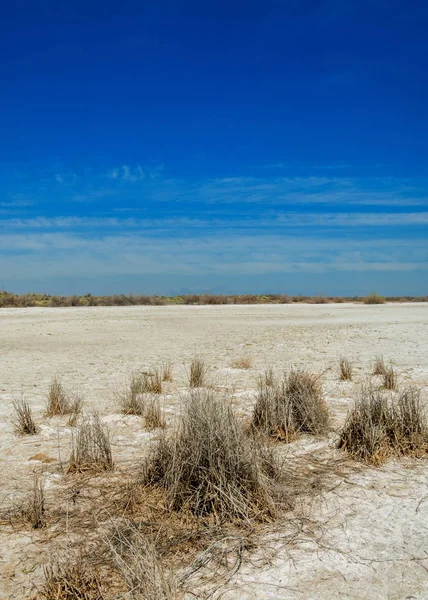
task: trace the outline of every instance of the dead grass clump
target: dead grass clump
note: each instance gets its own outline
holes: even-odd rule
[[[397,375],[392,365],[390,367],[386,369],[383,375],[383,387],[388,390],[395,390],[397,387]]]
[[[122,524],[114,526],[107,537],[107,543],[116,567],[133,599],[138,600],[172,600],[176,597],[176,588],[171,576],[167,574],[157,556],[155,545],[131,522],[126,522]]]
[[[339,367],[340,369],[340,380],[345,381],[350,381],[352,380],[353,372],[353,368],[352,363],[348,360],[344,358],[341,358]]]
[[[173,380],[172,373],[172,365],[171,361],[167,361],[167,362],[162,363],[161,367],[162,373],[162,381],[166,382],[170,382]]]
[[[13,400],[13,405],[15,412],[15,430],[17,434],[24,435],[33,435],[38,432],[38,428],[35,422],[30,405],[22,395],[20,398]]]
[[[143,416],[145,412],[146,396],[144,393],[136,393],[132,388],[126,389],[115,392],[116,399],[119,404],[121,412],[125,415],[132,415]]]
[[[427,451],[428,433],[425,415],[420,400],[420,394],[418,390],[410,388],[401,393],[397,400],[388,397],[380,391],[371,386],[363,386],[357,399],[347,418],[340,435],[338,446],[358,458],[378,466],[394,453],[403,455]]]
[[[162,394],[162,387],[163,375],[161,369],[156,368],[153,372],[134,373],[131,377],[130,386],[130,392],[135,395],[145,393],[151,393]]]
[[[327,407],[323,395],[320,377],[303,370],[292,370],[289,374],[286,383],[286,394],[289,401],[291,403],[294,423],[297,431],[313,434],[319,434],[323,433],[328,429],[329,419]]]
[[[383,357],[376,357],[375,362],[373,366],[373,370],[372,374],[375,375],[384,375],[387,369]]]
[[[203,360],[198,357],[194,357],[190,363],[189,382],[189,387],[193,388],[198,387],[204,386],[206,377],[207,369]]]
[[[341,432],[338,447],[343,449],[359,459],[375,464],[380,464],[392,453],[388,437],[388,433],[391,423],[391,414],[389,409],[387,397],[371,386],[363,386],[353,408],[348,415],[344,426]]]
[[[44,584],[38,594],[38,598],[42,600],[105,600],[106,598],[102,591],[100,582],[96,574],[85,568],[85,566],[82,561],[76,563],[63,560],[64,562],[47,565],[44,569],[44,575],[45,579]]]
[[[80,413],[82,405],[82,398],[76,394],[71,394],[66,391],[60,379],[56,375],[52,380],[49,389],[46,410],[46,416],[52,416],[72,414],[78,415]]]
[[[287,442],[293,441],[299,432],[318,434],[325,432],[328,427],[328,411],[323,397],[321,385],[317,376],[304,371],[295,370],[291,372],[280,380],[275,379],[270,371],[259,379],[258,393],[253,413],[252,423],[254,427],[264,430],[267,434]]]
[[[148,399],[145,409],[144,416],[145,427],[148,429],[165,428],[166,426],[166,422],[160,406],[159,397],[153,396]]]
[[[266,383],[266,376],[260,378],[259,382],[257,398],[253,413],[252,425],[256,428],[263,431],[268,435],[275,437],[287,443],[292,441],[296,438],[297,432],[293,417],[292,405],[287,396],[285,381],[277,381],[269,379],[269,384]]]
[[[97,471],[104,471],[111,470],[113,466],[111,447],[108,431],[102,424],[98,414],[94,412],[82,416],[77,427],[77,431],[72,440],[72,449],[68,469],[69,472]]]
[[[177,511],[188,510],[196,516],[210,515],[218,522],[235,519],[265,518],[274,515],[273,484],[278,473],[273,454],[264,451],[255,438],[246,436],[233,415],[230,404],[226,399],[217,397],[209,390],[192,392],[185,402],[177,429],[169,436],[163,435],[153,448],[144,465],[142,479],[143,484],[157,487],[163,490],[167,508]]]
[[[267,368],[261,376],[259,376],[258,385],[261,386],[265,385],[266,386],[271,386],[275,385],[276,380],[274,372],[272,368]]]
[[[237,369],[250,369],[252,366],[252,359],[249,357],[239,357],[241,358],[234,359],[231,364],[232,368]]]

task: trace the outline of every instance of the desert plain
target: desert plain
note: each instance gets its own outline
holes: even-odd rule
[[[271,522],[235,531],[223,542],[226,568],[220,569],[207,561],[188,578],[183,590],[185,598],[214,598],[226,600],[362,599],[369,600],[428,599],[428,458],[393,457],[377,468],[357,461],[336,448],[338,433],[361,385],[366,380],[381,385],[372,372],[375,358],[380,356],[396,370],[399,386],[416,385],[421,391],[423,402],[428,403],[428,303],[385,304],[373,306],[345,304],[299,304],[269,305],[52,308],[1,309],[0,316],[0,501],[3,516],[0,525],[0,599],[36,599],[44,577],[43,566],[75,544],[82,545],[91,538],[85,534],[85,514],[94,496],[98,511],[104,487],[133,471],[159,436],[157,430],[147,430],[139,416],[122,414],[117,404],[117,392],[135,371],[148,371],[168,362],[172,365],[172,381],[165,383],[159,400],[168,428],[172,427],[188,389],[188,369],[193,356],[201,357],[208,367],[207,382],[214,392],[228,396],[238,419],[244,424],[251,418],[259,376],[269,367],[278,373],[297,367],[319,374],[331,419],[330,431],[324,436],[301,435],[292,443],[273,442],[274,449],[290,467],[319,478],[319,484],[297,497],[295,506]],[[115,468],[111,474],[80,477],[65,472],[73,431],[66,418],[45,416],[47,394],[53,375],[83,397],[84,410],[96,410],[109,431]],[[47,526],[38,530],[6,518],[7,510],[28,494],[36,474],[43,479],[46,490]],[[12,400],[22,396],[29,402],[40,431],[35,435],[16,435]],[[203,547],[192,552],[187,548],[166,563],[177,579],[205,553]],[[338,369],[341,357],[353,362],[353,381],[340,381]],[[102,524],[108,518],[102,513],[88,517],[92,530],[94,520]],[[233,559],[239,541],[239,560]]]

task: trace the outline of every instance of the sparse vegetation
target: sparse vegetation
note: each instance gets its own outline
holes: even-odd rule
[[[207,369],[203,360],[198,357],[194,357],[190,363],[189,382],[189,387],[193,388],[200,387],[204,386],[205,384]]]
[[[273,294],[257,295],[253,294],[235,295],[205,294],[192,294],[177,296],[162,296],[130,295],[121,294],[106,296],[95,296],[91,294],[80,296],[61,296],[31,293],[21,295],[5,291],[0,291],[0,308],[43,307],[68,307],[91,306],[132,306],[141,305],[145,306],[180,305],[214,305],[247,304],[281,304],[300,303],[319,304],[353,302],[365,302],[367,298],[370,305],[372,297],[376,300],[381,297],[374,293],[362,298],[357,296],[346,297],[328,296],[310,296],[300,295],[292,296],[285,294]],[[428,296],[415,297],[411,296],[392,296],[382,299],[388,302],[428,302]]]
[[[258,392],[254,409],[252,423],[255,428],[264,430],[267,434],[287,442],[293,441],[299,432],[304,432],[312,434],[319,434],[325,432],[328,427],[328,414],[322,391],[321,385],[317,376],[301,370],[294,370],[280,380],[273,378],[272,372],[267,372],[260,378]]]
[[[352,363],[348,360],[344,358],[341,358],[340,361],[339,367],[340,371],[340,375],[339,376],[341,381],[351,381],[353,376],[353,367]]]
[[[376,357],[374,365],[372,374],[375,375],[384,375],[387,369],[384,361],[383,357],[379,356],[381,357]]]
[[[54,376],[51,382],[48,394],[46,410],[46,415],[50,417],[53,416],[67,415],[71,414],[77,415],[81,412],[82,404],[82,398],[77,394],[67,392],[58,376]]]
[[[150,396],[146,405],[144,415],[145,425],[147,429],[166,428],[166,423],[160,405],[159,398],[156,396]]]
[[[163,374],[161,368],[157,368],[151,371],[133,373],[131,377],[130,386],[129,386],[131,394],[136,395],[145,393],[162,394],[162,388]]]
[[[344,449],[357,458],[376,465],[380,464],[393,454],[409,454],[427,450],[428,434],[425,415],[421,404],[419,391],[414,388],[410,388],[401,393],[396,401],[368,384],[361,387],[359,396],[349,414],[340,435],[338,447]]]
[[[231,364],[232,368],[237,369],[250,369],[252,366],[252,359],[249,357],[245,356],[233,360]]]
[[[375,293],[370,293],[372,294],[369,294],[363,298],[363,303],[365,304],[372,305],[383,304],[387,301],[384,297],[379,295]]]
[[[177,597],[175,591],[176,587],[172,579],[171,575],[167,574],[157,556],[155,545],[131,522],[125,522],[113,526],[107,538],[107,542],[116,567],[121,575],[132,598],[140,600],[173,600]]]
[[[383,374],[383,387],[388,390],[395,390],[397,387],[397,375],[392,365],[390,367],[386,368],[384,373]]]
[[[31,408],[27,400],[22,396],[19,398],[13,400],[13,405],[15,412],[15,430],[17,434],[22,435],[34,435],[38,432],[38,428],[34,419]]]
[[[178,511],[188,510],[197,515],[212,515],[216,521],[270,517],[276,512],[273,493],[274,481],[278,474],[273,454],[262,448],[256,438],[246,436],[233,414],[227,399],[216,397],[210,390],[199,390],[192,392],[184,404],[179,424],[171,435],[163,435],[154,446],[144,465],[141,483],[162,489],[165,497],[165,503],[168,509]]]
[[[86,415],[82,415],[79,421],[77,430],[72,439],[72,449],[68,467],[68,472],[99,471],[105,471],[113,469],[113,462],[108,429],[102,425],[99,415],[95,412]]]
[[[162,371],[162,381],[166,382],[170,382],[173,380],[172,373],[172,369],[173,369],[171,361],[167,361],[162,363],[161,367]]]
[[[61,562],[52,563],[44,567],[44,575],[45,579],[43,587],[39,590],[38,597],[41,600],[106,600],[106,596],[103,594],[99,578],[92,571],[85,567],[83,561],[75,562],[68,560],[64,560]]]

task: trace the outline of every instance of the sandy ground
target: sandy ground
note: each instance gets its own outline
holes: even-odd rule
[[[382,355],[396,367],[401,385],[412,383],[421,387],[426,401],[428,394],[428,304],[412,304],[369,306],[346,304],[328,305],[207,306],[46,309],[1,309],[0,319],[0,504],[9,503],[31,484],[33,471],[40,469],[42,463],[28,459],[40,452],[54,459],[45,476],[48,488],[55,489],[62,479],[58,458],[67,459],[71,434],[63,419],[43,417],[47,390],[52,376],[58,374],[67,385],[83,393],[86,407],[98,409],[111,431],[115,463],[122,468],[147,448],[151,435],[142,428],[139,417],[119,415],[113,392],[134,369],[149,369],[168,359],[173,363],[174,382],[167,384],[162,400],[169,422],[177,412],[180,398],[186,387],[186,373],[190,359],[197,354],[210,366],[209,379],[218,388],[233,391],[235,411],[242,417],[250,414],[258,374],[268,365],[280,371],[295,365],[322,373],[326,397],[336,428],[344,420],[359,383],[369,377],[375,356]],[[274,553],[265,561],[261,550],[246,556],[240,572],[216,595],[228,600],[249,599],[428,599],[428,464],[426,460],[392,460],[380,469],[359,466],[310,503],[311,533],[303,531],[289,544],[290,524],[285,517],[265,537]],[[0,526],[0,598],[28,598],[29,583],[39,580],[45,555],[39,553],[36,532]],[[42,430],[36,436],[18,437],[14,434],[11,400],[22,393],[30,401]],[[325,439],[302,438],[289,446],[291,454],[313,453],[332,458],[340,452],[334,448],[335,432]],[[340,382],[336,371],[341,355],[355,362],[354,382]],[[249,356],[253,364],[249,370],[232,369],[233,359]]]

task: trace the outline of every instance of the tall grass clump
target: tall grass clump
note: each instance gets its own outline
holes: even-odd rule
[[[200,387],[204,386],[206,378],[207,368],[203,360],[198,357],[194,357],[190,363],[189,380],[189,387],[193,388]]]
[[[157,556],[155,545],[131,522],[125,522],[121,524],[115,524],[110,531],[106,540],[116,568],[124,581],[131,598],[138,600],[175,600],[176,596],[176,587],[170,575],[166,573]]]
[[[338,446],[357,458],[377,466],[393,454],[410,454],[427,450],[428,432],[426,421],[426,417],[421,404],[419,391],[414,388],[409,388],[402,392],[396,400],[370,385],[363,385],[353,407],[350,411],[340,435]]]
[[[30,406],[27,400],[22,396],[19,398],[13,400],[13,407],[15,411],[15,430],[17,434],[22,435],[34,435],[38,433],[38,428],[34,419],[32,411]]]
[[[353,367],[352,363],[348,360],[344,358],[340,358],[339,369],[340,372],[339,375],[340,380],[345,381],[350,381],[352,380],[353,372]]]
[[[151,393],[162,394],[162,388],[163,374],[161,369],[157,368],[152,371],[140,373],[138,372],[132,374],[130,382],[130,392],[133,394]]]
[[[252,422],[253,426],[262,430],[268,434],[288,442],[296,438],[299,432],[314,434],[324,433],[328,428],[329,421],[327,408],[323,397],[322,388],[318,377],[303,370],[294,370],[279,380],[274,377],[272,381],[264,376],[259,379],[258,392],[254,409]]]
[[[75,413],[76,414],[80,413],[82,405],[82,400],[80,396],[67,392],[59,378],[56,375],[52,380],[49,388],[46,409],[46,415],[49,416],[66,415]]]
[[[68,472],[97,471],[107,471],[113,469],[113,463],[111,447],[108,430],[102,423],[97,413],[93,412],[80,418],[76,433],[73,435],[71,455],[69,461]]]
[[[143,484],[163,489],[166,507],[171,511],[189,511],[198,516],[211,515],[216,522],[237,519],[265,518],[275,515],[275,506],[273,493],[275,480],[279,475],[273,455],[263,447],[257,438],[247,436],[238,423],[227,400],[216,396],[209,390],[194,390],[185,401],[178,425],[171,436],[163,435],[152,449],[144,465],[142,476]]]

